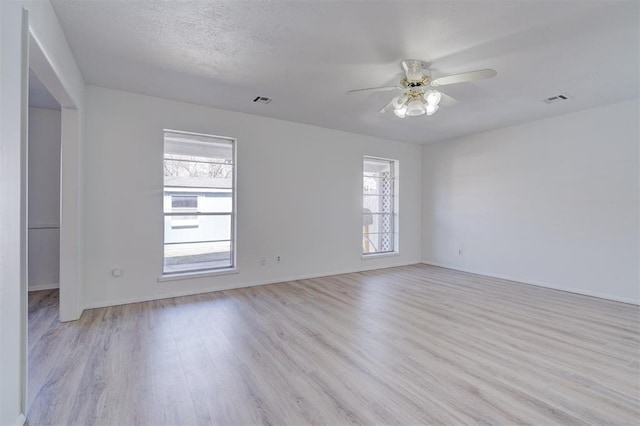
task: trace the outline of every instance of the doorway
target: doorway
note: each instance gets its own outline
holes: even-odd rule
[[[78,319],[82,311],[80,297],[81,261],[82,246],[81,187],[81,154],[82,114],[81,110],[84,86],[78,94],[76,87],[68,82],[74,71],[51,62],[37,36],[30,27],[28,37],[28,72],[41,82],[41,91],[50,95],[46,104],[50,107],[58,106],[60,127],[57,132],[59,146],[55,158],[49,159],[47,169],[57,165],[58,176],[53,183],[48,184],[49,191],[44,197],[49,199],[46,217],[39,216],[36,225],[44,229],[26,231],[31,234],[49,235],[48,245],[52,247],[57,233],[58,243],[57,281],[59,285],[59,321],[70,321]],[[48,274],[28,282],[48,286],[55,286],[55,257],[50,250],[46,260],[49,266],[39,271]],[[34,202],[29,185],[25,185],[23,195],[30,203]],[[30,226],[33,212],[29,211],[26,220]],[[40,116],[57,114],[44,111],[37,111]],[[33,252],[33,248],[30,253],[24,253],[28,259]],[[28,131],[33,131],[31,122]],[[58,204],[54,213],[55,200]],[[56,174],[49,169],[49,175]],[[64,72],[72,73],[65,77]],[[33,274],[32,267],[27,269]],[[34,117],[28,117],[28,123]],[[49,144],[49,150],[54,148]],[[28,210],[34,210],[31,205]]]
[[[34,292],[46,292],[55,296],[56,302],[59,298],[60,268],[60,173],[61,125],[61,109],[60,105],[38,78],[30,69],[28,99],[29,103],[28,124],[28,151],[27,155],[28,185],[28,252],[27,256],[28,266],[28,278],[29,304],[31,309],[32,299],[41,300],[42,294],[35,296]],[[58,309],[57,301],[54,308]]]

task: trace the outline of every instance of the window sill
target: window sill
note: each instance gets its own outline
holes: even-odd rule
[[[361,259],[363,260],[367,260],[380,258],[387,257],[399,256],[400,253],[397,251],[393,251],[395,252],[374,253],[370,254],[365,254],[361,255]]]
[[[225,275],[233,274],[237,274],[238,270],[235,268],[229,268],[225,269],[210,271],[205,271],[185,272],[170,274],[161,275],[158,279],[158,282],[163,282],[183,280],[187,279],[207,277]]]

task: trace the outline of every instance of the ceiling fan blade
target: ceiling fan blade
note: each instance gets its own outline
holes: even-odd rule
[[[441,99],[438,105],[448,107],[453,106],[459,103],[459,101],[452,97],[444,93],[440,92],[441,96]]]
[[[425,71],[425,66],[423,62],[418,60],[409,59],[407,60],[403,60],[401,63],[403,70],[408,81],[420,81],[423,79]]]
[[[371,92],[377,92],[393,90],[404,89],[404,87],[400,86],[387,86],[383,87],[367,88],[351,90],[346,93],[352,93]]]
[[[392,100],[384,107],[378,112],[382,113],[385,113],[393,109],[393,100]]]
[[[435,87],[466,82],[478,80],[491,78],[498,74],[494,69],[484,69],[482,70],[478,70],[442,77],[435,79],[431,82],[431,86]]]

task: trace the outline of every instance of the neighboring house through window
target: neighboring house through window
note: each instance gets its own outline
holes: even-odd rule
[[[379,253],[390,253],[398,251],[397,240],[398,219],[397,215],[398,195],[398,181],[397,176],[398,162],[393,160],[364,157],[363,166],[363,217],[362,221],[363,231],[363,255],[367,255]]]
[[[190,272],[203,272],[235,268],[235,139],[176,131],[164,130],[164,252],[163,275]]]
[[[189,193],[171,192],[166,192],[171,198],[171,209],[172,213],[197,213],[198,209],[198,195]],[[179,216],[172,216],[170,221],[171,229],[184,228],[193,228],[198,227],[199,224],[197,215],[183,215]]]

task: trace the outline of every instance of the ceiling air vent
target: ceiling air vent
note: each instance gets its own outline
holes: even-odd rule
[[[544,102],[549,104],[568,100],[573,98],[574,97],[566,93],[562,93],[564,94],[559,94],[545,99],[543,100]]]
[[[271,98],[260,96],[258,96],[253,99],[254,104],[255,103],[269,104],[272,100]]]

